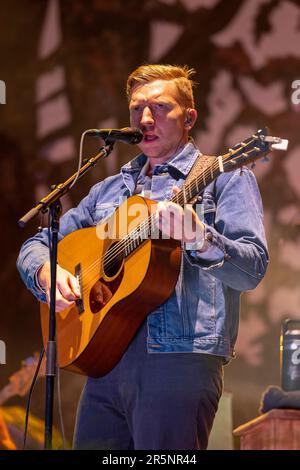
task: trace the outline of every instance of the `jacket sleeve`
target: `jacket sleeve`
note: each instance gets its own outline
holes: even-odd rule
[[[216,209],[214,226],[206,226],[208,238],[212,247],[218,248],[218,253],[215,249],[211,258],[205,255],[185,252],[186,256],[191,264],[196,265],[200,268],[206,270],[225,284],[236,290],[242,291],[255,288],[265,274],[269,259],[263,221],[263,210],[261,198],[255,176],[247,167],[234,172],[222,174],[216,181],[215,187]],[[216,258],[216,253],[220,254]]]
[[[27,288],[35,295],[37,299],[46,302],[46,297],[44,292],[39,286],[36,278],[36,274],[40,267],[47,261],[49,261],[49,243],[48,228],[45,228],[39,233],[30,238],[23,243],[17,261],[17,267],[24,282]],[[64,215],[60,218],[60,228],[58,236],[59,241],[68,234],[80,228],[87,227],[94,225],[93,217],[97,198],[102,182],[94,186],[89,193],[80,203],[76,208],[72,208]]]

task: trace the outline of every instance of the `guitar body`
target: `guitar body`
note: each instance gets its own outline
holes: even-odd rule
[[[118,363],[138,329],[148,314],[168,299],[175,287],[180,269],[181,255],[180,242],[173,239],[147,239],[128,255],[124,256],[124,252],[120,248],[120,241],[144,220],[148,219],[150,213],[156,203],[140,196],[132,196],[121,205],[110,218],[97,227],[83,228],[68,235],[58,243],[58,264],[78,278],[81,289],[81,298],[71,307],[56,313],[58,363],[59,367],[78,373],[94,377],[104,376]],[[41,321],[44,344],[46,346],[48,337],[49,309],[44,302],[41,306]],[[109,235],[103,239],[105,233]]]

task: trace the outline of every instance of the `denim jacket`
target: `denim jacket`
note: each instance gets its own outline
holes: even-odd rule
[[[207,253],[189,252],[183,249],[180,274],[174,291],[166,302],[147,316],[148,329],[147,348],[150,353],[195,352],[212,354],[222,356],[228,361],[234,354],[234,346],[238,332],[240,297],[241,291],[255,288],[265,274],[268,262],[268,255],[264,230],[262,203],[255,177],[249,168],[227,173],[223,173],[203,191],[201,211],[206,228],[210,235],[211,250]],[[112,214],[123,198],[134,194],[142,168],[146,161],[145,155],[141,154],[121,168],[120,173],[94,185],[87,196],[76,207],[71,209],[61,218],[59,239],[79,228],[93,226]],[[182,185],[199,153],[193,142],[189,142],[169,162],[154,167],[151,185],[151,198],[158,201],[171,199],[173,186]],[[17,263],[22,278],[26,285],[40,301],[45,301],[45,295],[36,283],[36,275],[38,268],[49,259],[47,228],[23,243]]]

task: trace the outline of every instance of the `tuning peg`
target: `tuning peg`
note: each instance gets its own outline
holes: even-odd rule
[[[272,149],[281,150],[287,150],[289,142],[287,139],[284,139],[277,137],[270,136],[266,135],[267,136],[262,135],[261,137],[260,135],[260,139],[265,142],[270,143],[270,145]]]

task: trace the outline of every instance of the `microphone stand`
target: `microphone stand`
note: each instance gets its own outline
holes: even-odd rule
[[[114,142],[107,139],[104,146],[97,155],[91,158],[75,173],[64,182],[58,185],[34,207],[25,214],[18,222],[19,226],[22,228],[34,217],[40,213],[45,213],[48,209],[50,212],[50,219],[49,226],[51,235],[51,239],[49,249],[51,273],[50,303],[49,324],[49,335],[46,350],[46,392],[45,415],[45,422],[44,449],[51,450],[52,446],[53,407],[54,397],[54,387],[56,372],[56,319],[55,315],[56,293],[56,276],[57,252],[59,225],[62,208],[60,198],[70,190],[73,182],[82,176],[92,167],[96,164],[99,159],[107,157],[111,152],[113,148]]]

